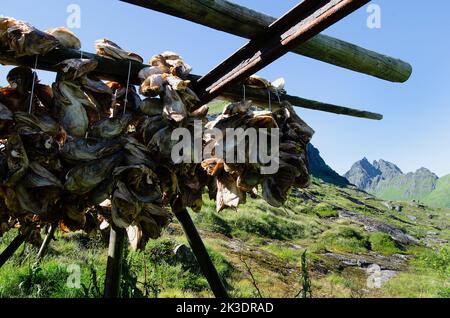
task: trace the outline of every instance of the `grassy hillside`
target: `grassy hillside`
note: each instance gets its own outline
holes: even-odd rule
[[[439,179],[435,190],[423,198],[423,201],[427,204],[431,206],[438,207],[446,207],[450,208],[450,174]]]
[[[386,203],[353,188],[340,188],[315,180],[307,191],[294,191],[285,207],[279,209],[268,206],[262,199],[251,200],[237,211],[227,211],[217,214],[213,202],[207,201],[203,212],[192,215],[219,271],[233,297],[299,297],[307,275],[310,280],[312,297],[450,297],[450,250],[447,243],[450,238],[450,210],[427,208],[409,203]],[[33,266],[37,251],[28,245],[21,247],[14,257],[0,269],[0,297],[98,297],[102,294],[107,249],[100,236],[88,238],[82,233],[67,235],[57,233],[57,241],[52,242],[50,251],[39,266]],[[165,232],[161,239],[149,242],[144,252],[127,252],[122,290],[123,297],[212,297],[207,284],[195,263],[174,257],[173,250],[177,244],[188,244],[179,225],[175,222]],[[381,267],[380,275],[391,278],[379,288],[371,288],[368,279],[371,275],[367,269],[374,263]],[[77,265],[81,273],[79,289],[66,284]],[[14,235],[12,231],[1,240],[0,249],[4,248]],[[306,256],[307,272],[301,270],[302,255]],[[394,204],[403,206],[400,213],[391,208]]]
[[[431,174],[427,175],[418,175],[410,173],[405,175],[396,175],[389,179],[379,181],[376,185],[370,192],[383,199],[388,200],[422,200],[433,191],[436,185],[436,178]]]

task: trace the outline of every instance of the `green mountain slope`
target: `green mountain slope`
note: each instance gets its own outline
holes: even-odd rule
[[[403,201],[419,201],[435,207],[445,207],[450,208],[450,175],[439,179],[437,175],[425,168],[421,168],[414,172],[405,174],[394,164],[383,160],[375,161],[372,164],[365,158],[354,164],[348,172],[344,175],[350,182],[360,189],[372,194],[384,200]]]
[[[423,202],[431,206],[436,207],[446,207],[450,208],[450,174],[439,179],[437,183],[436,187],[433,191],[423,198]]]
[[[414,173],[402,174],[397,174],[389,178],[380,177],[373,182],[369,190],[369,192],[383,199],[390,200],[404,200],[408,201],[413,200],[422,200],[435,189],[438,180],[437,176],[427,169],[421,168]]]

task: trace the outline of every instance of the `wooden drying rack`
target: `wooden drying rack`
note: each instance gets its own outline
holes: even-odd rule
[[[278,20],[269,16],[224,0],[119,0],[129,3],[168,14],[251,40],[247,44],[204,76],[191,75],[192,87],[205,103],[216,97],[220,97],[236,101],[242,99],[243,92],[242,81],[290,51],[305,56],[344,68],[392,82],[404,82],[408,80],[412,71],[411,65],[398,59],[383,55],[335,38],[320,34],[324,30],[370,1],[371,0],[306,0],[302,2]],[[37,69],[56,72],[55,65],[67,59],[83,57],[98,60],[98,66],[94,73],[101,79],[125,83],[131,62],[131,84],[140,85],[138,74],[146,65],[133,61],[112,60],[91,53],[63,48],[58,48],[39,58]],[[185,233],[201,268],[215,296],[221,298],[229,297],[226,289],[187,210],[183,208],[173,210]],[[266,106],[270,97],[275,103],[279,98],[299,107],[349,116],[377,120],[381,120],[384,116],[373,112],[325,103],[285,94],[268,94],[267,90],[245,87],[246,97],[260,105]],[[125,231],[112,225],[110,237],[104,297],[115,298],[120,296],[121,269]],[[35,57],[15,58],[13,53],[0,50],[0,64],[34,67]],[[25,236],[19,234],[13,241],[0,255],[0,267],[8,260],[25,240]],[[44,254],[54,232],[55,225],[51,225],[39,253],[41,258]]]

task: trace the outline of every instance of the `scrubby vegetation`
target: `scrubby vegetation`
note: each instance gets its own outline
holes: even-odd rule
[[[238,210],[216,213],[214,203],[207,200],[202,212],[192,214],[216,266],[232,297],[259,297],[260,292],[264,297],[393,297],[450,297],[450,250],[445,242],[450,239],[449,210],[424,208],[405,203],[401,212],[389,210],[382,202],[363,192],[350,188],[339,188],[316,180],[306,193],[294,192],[284,208],[277,209],[269,206],[259,199],[250,201]],[[66,235],[58,233],[47,255],[36,265],[36,249],[25,244],[0,270],[0,297],[102,297],[107,254],[106,246],[100,237],[87,237],[81,233]],[[175,221],[160,239],[149,242],[143,252],[127,252],[123,270],[122,297],[213,297],[207,283],[195,262],[183,260],[174,256],[174,248],[180,244],[188,245],[180,227]],[[418,245],[401,244],[382,228],[375,229],[360,222],[339,215],[342,210],[351,211],[394,227],[421,240]],[[393,270],[396,274],[380,288],[368,289],[366,266],[374,263],[380,263],[383,269]],[[6,247],[15,234],[12,230],[0,240],[0,250]],[[305,286],[309,286],[305,296]]]

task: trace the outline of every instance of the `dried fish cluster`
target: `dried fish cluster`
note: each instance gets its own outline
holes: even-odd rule
[[[220,116],[209,121],[207,117],[208,109],[190,88],[188,76],[192,68],[176,53],[166,52],[153,57],[138,75],[142,82],[138,91],[129,83],[103,82],[93,75],[98,63],[89,59],[71,59],[58,63],[56,80],[51,87],[40,84],[35,73],[27,67],[16,67],[6,76],[10,86],[0,89],[0,236],[11,227],[19,227],[31,242],[38,243],[40,225],[57,222],[64,231],[84,230],[88,232],[114,224],[127,230],[134,248],[143,247],[148,239],[158,237],[171,218],[168,207],[201,209],[203,193],[207,187],[211,196],[216,198],[219,211],[227,207],[235,208],[245,201],[246,193],[256,197],[258,186],[262,186],[263,199],[277,207],[284,203],[289,189],[293,186],[305,187],[309,180],[307,165],[306,146],[314,132],[296,115],[289,103],[281,103],[272,111],[254,111],[250,101],[228,105]],[[195,136],[194,127],[199,121],[202,127],[224,130],[228,128],[280,128],[280,143],[279,171],[274,175],[262,175],[259,170],[261,163],[228,163],[216,154],[201,163],[195,152],[189,154],[192,163],[172,162],[172,151],[177,142],[172,139],[172,131],[182,127]],[[15,52],[16,56],[44,54],[59,45],[77,49],[82,45],[70,31],[60,28],[42,32],[25,23],[9,18],[0,18],[0,46]],[[96,42],[97,54],[107,58],[138,62],[144,61],[139,55],[125,51],[111,40],[103,39]],[[200,141],[201,149],[219,142],[216,137],[206,134]],[[247,84],[269,86],[262,78],[251,78]],[[282,90],[285,83],[279,82],[271,86]],[[224,151],[235,150],[237,143]],[[192,138],[192,150],[196,146]]]
[[[207,124],[208,128],[215,128],[224,132],[222,136],[226,136],[225,131],[228,127],[251,128],[267,128],[268,135],[257,141],[258,144],[266,143],[270,149],[270,135],[273,128],[279,129],[279,154],[273,159],[277,161],[278,171],[273,174],[262,174],[260,169],[262,164],[261,160],[251,164],[251,150],[245,146],[246,141],[245,137],[231,144],[224,142],[223,153],[214,155],[202,161],[202,166],[214,180],[210,185],[210,197],[216,197],[217,211],[221,211],[225,208],[237,208],[239,204],[245,203],[246,193],[255,196],[259,185],[262,185],[262,195],[266,202],[276,207],[282,206],[287,199],[287,194],[291,187],[306,187],[309,182],[309,177],[307,157],[307,146],[314,132],[308,125],[297,116],[291,105],[287,102],[280,103],[274,111],[253,111],[251,100],[228,105],[220,116]],[[245,149],[245,154],[239,154],[245,156],[245,163],[232,163],[226,162],[226,158],[231,158],[240,152],[240,149]],[[222,142],[215,136],[206,135],[206,145]],[[258,139],[262,136],[258,134]],[[241,143],[245,144],[241,147]]]

